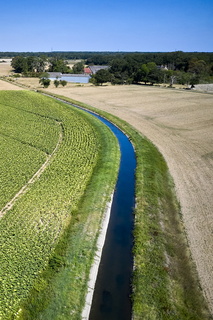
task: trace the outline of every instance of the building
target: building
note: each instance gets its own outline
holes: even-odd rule
[[[92,65],[94,66],[89,66],[89,70],[90,69],[92,74],[94,74],[98,71],[102,69],[107,69],[110,67],[108,66],[104,66],[96,65]]]

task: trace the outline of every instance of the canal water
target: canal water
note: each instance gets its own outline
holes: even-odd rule
[[[111,129],[116,136],[119,142],[121,153],[121,157],[120,168],[112,205],[109,223],[105,243],[103,249],[97,277],[89,319],[92,320],[131,320],[132,311],[130,295],[132,294],[131,285],[133,266],[133,256],[132,252],[133,244],[133,226],[134,220],[133,213],[135,205],[135,173],[136,163],[134,150],[131,143],[125,134],[110,122],[103,118],[94,114]]]
[[[133,246],[133,235],[134,217],[133,213],[135,205],[135,176],[136,160],[133,146],[126,135],[112,123],[96,114],[84,109],[83,110],[97,117],[111,129],[117,138],[120,146],[121,156],[120,167],[112,204],[109,222],[96,281],[92,304],[90,311],[89,320],[131,320],[132,312],[131,300],[130,296],[132,292],[131,288],[133,268],[133,256],[132,252]],[[81,109],[79,106],[65,102]]]

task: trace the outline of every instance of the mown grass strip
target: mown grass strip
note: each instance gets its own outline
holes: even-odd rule
[[[195,266],[191,258],[183,225],[182,223],[180,207],[175,195],[175,188],[167,166],[165,160],[155,146],[145,137],[140,134],[132,127],[121,119],[80,102],[64,97],[59,97],[67,101],[98,113],[114,123],[126,133],[130,138],[134,145],[137,159],[136,182],[136,202],[135,217],[134,240],[134,257],[135,261],[133,283],[133,319],[161,320],[194,319],[192,320],[212,319],[200,287],[198,277]]]

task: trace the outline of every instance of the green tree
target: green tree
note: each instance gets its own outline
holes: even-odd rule
[[[140,70],[141,78],[140,82],[141,81],[145,82],[145,84],[149,81],[148,76],[150,71],[148,66],[146,65],[148,64],[143,64]]]
[[[43,78],[49,78],[49,76],[48,72],[45,72],[41,73],[39,77],[40,79]]]
[[[15,72],[20,73],[25,73],[23,74],[32,73],[37,73],[44,72],[46,63],[46,57],[42,57],[30,56],[26,57],[22,56],[17,56],[12,59],[12,61],[11,66],[14,68]]]
[[[197,58],[193,58],[189,61],[189,65],[188,72],[190,72],[194,74],[199,75],[205,74],[207,69],[206,66],[206,62],[203,60],[198,60]]]
[[[41,78],[39,81],[39,83],[43,85],[44,89],[45,88],[49,87],[51,81],[50,80],[50,79],[45,78]]]
[[[178,71],[176,72],[177,76],[177,82],[182,85],[189,84],[191,76],[189,73],[181,71]]]
[[[51,60],[50,58],[50,64],[49,71],[52,72],[53,72],[70,73],[71,71],[70,67],[66,65],[68,64],[64,61],[64,60],[56,58],[52,58]]]
[[[17,73],[24,73],[28,72],[28,66],[26,58],[22,56],[17,56],[12,59],[11,66],[15,69],[13,70]]]
[[[56,88],[59,86],[60,82],[59,80],[54,80],[54,84]]]
[[[151,70],[148,76],[148,79],[152,86],[155,83],[161,83],[163,80],[163,75],[161,70],[157,68],[152,70]]]
[[[39,83],[43,85],[44,89],[45,88],[49,87],[51,81],[49,81],[51,80],[47,78],[49,77],[48,73],[43,73],[40,77]]]
[[[200,79],[201,78],[197,75],[191,75],[189,83],[191,86],[191,88],[195,87],[193,86],[199,83]]]
[[[74,74],[79,74],[83,73],[84,69],[84,63],[83,62],[79,62],[77,63],[73,66],[72,71]]]
[[[60,83],[63,87],[67,85],[67,81],[63,80],[60,80]]]
[[[153,62],[148,62],[147,64],[143,64],[138,70],[135,74],[134,79],[135,82],[144,82],[146,85],[148,81],[149,82],[153,85],[154,83],[158,83],[163,81],[163,72],[159,69],[158,69],[156,64]]]
[[[103,83],[110,82],[111,80],[111,74],[108,69],[102,69],[98,71],[97,71],[95,75],[92,76],[90,82],[91,82],[96,85],[103,85]]]

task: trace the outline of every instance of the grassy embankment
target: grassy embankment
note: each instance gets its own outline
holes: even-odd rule
[[[155,146],[145,137],[140,134],[128,124],[115,116],[106,113],[79,102],[64,97],[60,97],[63,99],[99,113],[120,127],[130,138],[134,145],[137,159],[136,182],[136,207],[135,211],[134,248],[134,254],[135,264],[133,280],[133,319],[161,320],[194,319],[192,320],[212,319],[203,296],[200,286],[195,266],[192,262],[182,221],[180,207],[175,195],[175,191],[173,182],[164,159]]]
[[[72,313],[72,319],[79,319],[84,302],[87,279],[95,249],[101,219],[105,208],[115,184],[119,162],[119,150],[117,141],[109,129],[92,116],[49,98],[30,92],[23,91],[13,92],[6,91],[0,93],[1,111],[4,116],[1,125],[0,137],[7,153],[2,155],[1,164],[1,176],[3,180],[2,191],[6,185],[8,194],[2,201],[2,206],[10,199],[41,165],[52,152],[59,138],[60,144],[58,149],[47,168],[40,177],[2,218],[0,222],[1,234],[0,242],[2,246],[0,279],[2,286],[1,291],[0,318],[5,320],[12,319],[68,319]],[[13,147],[7,149],[6,144]],[[18,167],[22,169],[19,175]],[[12,145],[19,146],[18,150]],[[7,172],[11,179],[7,179]],[[17,181],[14,187],[13,181]]]

